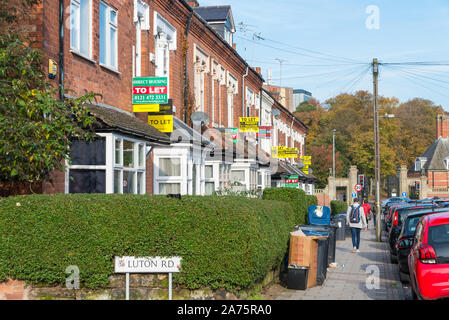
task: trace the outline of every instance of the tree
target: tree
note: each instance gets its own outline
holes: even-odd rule
[[[312,146],[308,148],[308,153],[312,158],[312,163],[313,175],[318,178],[317,188],[324,188],[327,183],[327,179],[329,175],[328,169],[333,167],[333,158],[332,145],[326,146],[323,145],[319,146]],[[335,156],[336,160],[335,166],[336,170],[336,175],[341,174],[343,169],[343,163],[340,157],[340,153],[336,152]]]
[[[88,139],[93,136],[92,126],[94,119],[85,107],[85,103],[91,101],[96,95],[92,93],[87,93],[81,97],[74,99],[57,100],[58,90],[46,80],[46,76],[42,69],[42,53],[25,45],[19,34],[12,32],[0,35],[0,180],[3,184],[8,183],[30,183],[42,181],[47,177],[49,172],[58,169],[64,169],[64,158],[70,162],[69,152],[71,138]]]

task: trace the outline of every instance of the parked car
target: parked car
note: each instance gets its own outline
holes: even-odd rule
[[[402,203],[396,203],[390,206],[384,220],[385,222],[385,230],[389,233],[391,226],[394,213],[396,209],[402,207],[409,206],[411,205],[405,202],[400,202]]]
[[[417,225],[413,242],[412,248],[408,257],[408,262],[410,273],[410,281],[414,298],[425,299],[432,299],[449,298],[449,212],[439,213],[422,216]]]
[[[421,211],[425,209],[431,208],[435,208],[438,206],[435,204],[421,204],[423,205],[411,206],[403,206],[394,208],[392,215],[391,221],[391,225],[389,229],[388,238],[389,236],[390,254],[390,259],[392,263],[397,263],[396,248],[396,244],[397,240],[402,228],[402,223],[406,215],[413,212]]]
[[[414,212],[408,213],[404,219],[402,226],[401,231],[398,237],[395,247],[396,255],[398,263],[400,277],[401,281],[405,282],[409,282],[409,277],[408,256],[410,252],[412,245],[413,239],[418,222],[421,217],[430,214],[434,214],[444,212],[448,212],[449,209],[439,208],[437,209],[430,209]]]

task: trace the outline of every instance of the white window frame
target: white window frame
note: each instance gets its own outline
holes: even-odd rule
[[[90,59],[92,58],[92,0],[71,0],[70,3],[70,47],[72,51],[80,55]],[[81,21],[84,17],[81,14],[81,1],[87,1],[89,9],[89,16],[87,17],[88,21],[88,28],[87,35],[82,35],[81,34]],[[88,50],[87,54],[81,53],[81,38],[84,36],[88,36]],[[77,18],[72,25],[72,10],[74,6],[78,6]],[[75,39],[76,43],[76,46],[72,46],[72,31],[76,29],[79,36]]]
[[[139,194],[146,194],[146,143],[143,141],[130,138],[118,135],[112,135],[112,152],[113,156],[112,169],[112,193],[114,193],[115,187],[115,171],[120,171],[120,180],[119,193],[123,193],[123,172],[134,172],[134,187],[133,185],[134,194],[137,194],[138,180],[139,173],[142,173],[143,180],[141,184],[141,189]],[[131,168],[124,167],[124,140],[128,141],[133,143],[133,167]],[[117,165],[116,161],[116,141],[120,141],[120,150],[121,154],[120,161]],[[139,145],[142,146],[143,158],[143,166],[139,165]]]
[[[137,195],[137,185],[138,173],[142,173],[142,181],[140,194],[146,194],[146,142],[144,141],[112,133],[97,133],[98,136],[106,138],[106,165],[68,165],[67,161],[66,163],[65,193],[69,194],[69,171],[73,169],[100,170],[105,170],[105,193],[110,194],[114,193],[115,175],[115,171],[120,171],[120,179],[121,183],[119,189],[119,193],[123,193],[123,172],[135,172],[135,176],[133,189]],[[125,168],[123,165],[123,139],[133,143],[134,161],[134,168]],[[120,145],[121,157],[120,162],[116,165],[115,146],[116,140],[120,140]],[[139,145],[142,145],[143,161],[143,165],[139,166]]]
[[[99,7],[102,4],[106,6],[106,22],[105,20],[106,28],[106,33],[105,37],[106,41],[105,56],[106,61],[102,62],[100,60],[100,65],[109,68],[113,70],[118,71],[118,64],[119,66],[118,57],[118,51],[119,53],[118,46],[118,10],[113,7],[104,1],[99,1]],[[115,44],[115,67],[111,59],[111,46],[110,35],[111,29],[115,29],[115,40],[114,38]],[[111,12],[115,12],[116,16],[116,20],[115,24],[110,20]],[[101,17],[99,14],[99,20]],[[101,42],[99,44],[101,47]],[[101,33],[101,30],[98,31]]]
[[[177,48],[177,32],[176,28],[172,25],[162,16],[158,12],[154,11],[153,18],[154,16],[154,22],[153,35],[155,38],[155,60],[156,68],[155,75],[159,77],[167,77],[167,82],[168,86],[167,91],[169,98],[170,96],[170,51],[175,51]]]

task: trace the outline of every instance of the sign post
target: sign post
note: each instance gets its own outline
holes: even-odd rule
[[[129,300],[129,273],[168,273],[169,281],[169,300],[172,300],[172,273],[176,272],[180,272],[182,257],[139,257],[125,256],[123,257],[115,257],[114,265],[115,267],[115,273],[126,273],[126,281],[125,296],[126,300]]]

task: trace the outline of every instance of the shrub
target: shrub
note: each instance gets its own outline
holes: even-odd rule
[[[305,196],[306,202],[306,211],[305,216],[306,224],[309,224],[308,217],[308,210],[309,206],[318,205],[318,201],[316,196],[314,195],[307,195]]]
[[[335,200],[331,201],[331,215],[336,215],[340,213],[345,212],[346,213],[348,206],[346,202],[339,200]]]
[[[133,195],[99,195],[74,194],[70,195],[37,195],[7,198],[0,201],[0,282],[9,278],[50,285],[65,283],[67,266],[74,265],[79,267],[81,285],[90,288],[105,287],[109,282],[109,276],[114,273],[113,262],[114,256],[182,256],[182,272],[173,275],[174,283],[192,289],[203,287],[237,290],[250,287],[254,282],[262,279],[270,269],[279,266],[287,247],[289,233],[294,223],[294,214],[291,207],[286,203],[241,197],[198,197],[186,196],[180,200],[167,198],[163,196]]]
[[[295,224],[306,224],[307,218],[308,202],[307,197],[304,191],[300,189],[292,188],[268,188],[263,191],[262,199],[269,200],[275,200],[288,202],[292,207],[295,213]]]

